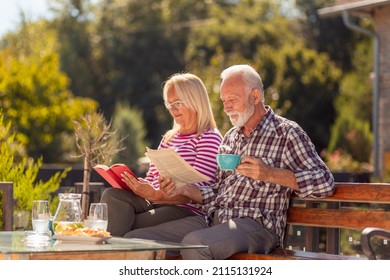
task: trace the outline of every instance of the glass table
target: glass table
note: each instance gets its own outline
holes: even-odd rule
[[[130,238],[132,239],[113,237],[103,241],[99,239],[97,242],[76,237],[74,240],[63,240],[52,238],[46,244],[42,245],[38,243],[33,245],[26,243],[25,231],[0,231],[0,260],[120,260],[137,259],[141,260],[154,259],[165,259],[166,250],[175,250],[201,248],[205,248],[208,246],[164,242]]]

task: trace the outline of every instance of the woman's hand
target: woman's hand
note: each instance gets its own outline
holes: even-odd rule
[[[156,196],[156,191],[154,187],[150,185],[148,181],[142,178],[138,178],[138,180],[133,176],[130,174],[126,172],[125,171],[122,175],[122,179],[129,187],[135,194],[141,197],[152,201],[158,199]]]
[[[161,176],[159,176],[158,180],[160,185],[160,189],[166,198],[170,198],[175,196],[178,195],[174,181],[170,178]]]
[[[160,184],[160,191],[163,195],[167,201],[176,202],[176,204],[187,203],[197,203],[202,204],[202,197],[199,188],[189,185],[185,185],[178,188],[172,179],[167,177],[160,176],[158,180]]]

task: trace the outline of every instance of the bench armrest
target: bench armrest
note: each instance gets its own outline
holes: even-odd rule
[[[374,235],[375,236],[386,239],[390,239],[390,231],[385,229],[369,227],[370,228],[366,228],[362,231],[361,238],[361,244],[363,252],[367,257],[367,258],[371,260],[375,260],[376,258],[375,253],[372,247],[371,243],[371,239]]]

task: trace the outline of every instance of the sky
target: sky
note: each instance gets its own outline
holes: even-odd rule
[[[48,9],[47,0],[0,0],[0,38],[8,32],[11,31],[15,31],[18,27],[20,20],[20,11],[24,12],[27,20],[35,20],[41,17],[48,17],[50,13],[49,13]]]

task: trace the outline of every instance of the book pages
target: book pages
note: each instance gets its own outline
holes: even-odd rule
[[[171,178],[175,183],[178,188],[187,184],[192,184],[212,180],[198,171],[187,162],[177,153],[172,149],[160,149],[156,150],[147,148],[147,152],[145,154],[155,165],[162,176]]]

